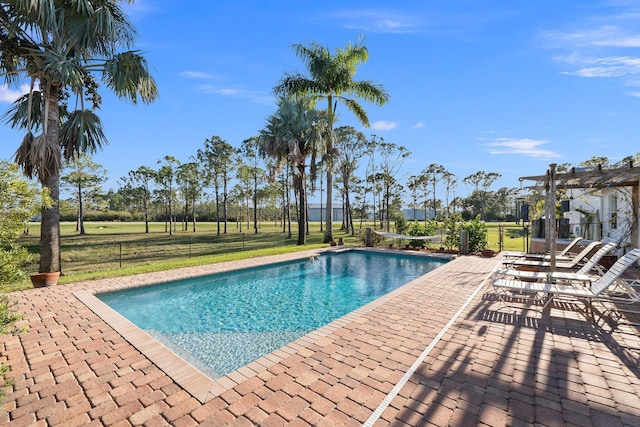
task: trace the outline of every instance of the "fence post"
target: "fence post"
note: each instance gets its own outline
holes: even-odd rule
[[[192,239],[190,235],[189,237],[189,258],[193,257],[192,256]]]
[[[119,242],[119,268],[122,268],[122,242]]]
[[[460,254],[467,255],[469,254],[469,232],[463,229],[460,233]]]
[[[244,253],[245,249],[245,233],[242,233],[242,250]]]

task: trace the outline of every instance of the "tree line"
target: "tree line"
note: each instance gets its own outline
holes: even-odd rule
[[[308,165],[298,164],[298,179],[290,163],[277,169],[260,136],[251,137],[235,147],[218,136],[211,136],[185,163],[169,155],[158,160],[155,167],[143,165],[120,178],[118,188],[104,192],[101,187],[107,177],[107,170],[87,156],[81,156],[65,165],[62,176],[63,187],[71,196],[61,204],[62,219],[77,219],[77,231],[84,235],[83,220],[87,215],[94,220],[145,221],[145,232],[149,231],[148,221],[165,221],[165,230],[172,234],[176,229],[196,231],[198,221],[217,221],[217,234],[226,234],[230,223],[237,229],[259,233],[260,223],[271,221],[282,226],[283,232],[292,233],[291,221],[306,221],[298,230],[308,231],[308,206],[300,196],[301,192],[322,196],[326,189],[326,182],[321,171],[326,167],[321,159]],[[488,189],[499,174],[480,171],[461,180],[474,188],[468,197],[457,197],[458,178],[441,165],[431,164],[420,173],[405,180],[401,175],[402,166],[410,154],[406,148],[389,142],[375,135],[368,138],[351,126],[336,127],[336,177],[334,185],[342,211],[340,229],[353,234],[366,221],[387,230],[400,218],[427,220],[443,220],[457,212],[464,220],[479,216],[488,220],[513,220],[515,190],[502,188],[495,192]],[[404,210],[409,205],[408,215]]]
[[[338,187],[345,211],[343,228],[354,231],[354,217],[366,218],[369,214],[387,229],[401,204],[403,189],[397,176],[401,162],[409,154],[406,149],[373,136],[367,140],[350,129],[335,128],[339,108],[344,108],[367,128],[370,122],[360,100],[382,106],[390,97],[382,85],[354,78],[357,68],[368,60],[368,51],[362,38],[332,52],[315,42],[309,45],[295,44],[293,50],[306,66],[305,72],[286,73],[272,90],[277,97],[277,110],[268,117],[265,128],[241,147],[235,148],[217,136],[211,137],[200,151],[183,163],[171,155],[160,159],[157,168],[142,166],[123,178],[121,188],[109,194],[111,207],[116,208],[116,199],[140,209],[146,222],[155,209],[164,209],[168,233],[175,231],[176,212],[184,212],[181,219],[191,218],[194,228],[203,196],[211,189],[220,234],[226,232],[231,204],[253,211],[254,232],[258,230],[259,216],[270,210],[284,222],[290,223],[292,216],[298,221],[298,244],[305,244],[307,231],[308,192],[316,191],[317,173],[324,174],[325,218],[325,242],[333,241],[333,190]],[[105,87],[121,98],[136,103],[152,103],[158,96],[158,89],[143,55],[133,47],[137,33],[117,2],[109,0],[85,0],[75,3],[42,0],[38,2],[1,2],[0,7],[0,71],[10,88],[29,82],[29,92],[15,102],[4,116],[5,123],[25,133],[14,158],[27,177],[37,178],[53,202],[43,207],[41,213],[40,272],[60,272],[60,189],[62,165],[81,161],[81,155],[91,155],[104,147],[107,142],[97,113],[102,103],[100,89]],[[100,185],[99,181],[88,181],[86,171],[78,169],[62,181],[78,199],[78,231],[83,232],[83,211],[92,198],[83,198],[83,188]],[[485,180],[481,180],[477,190],[482,213],[488,217],[490,202]],[[365,176],[357,178],[354,163],[364,158],[368,160]],[[434,214],[438,211],[437,201],[432,197]],[[238,149],[243,153],[244,162],[238,162]],[[373,161],[363,152],[378,154]]]

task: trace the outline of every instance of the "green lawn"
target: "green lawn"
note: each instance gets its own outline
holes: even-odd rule
[[[265,255],[283,253],[324,246],[320,223],[311,223],[306,247],[297,246],[297,231],[294,223],[291,238],[283,232],[281,226],[273,223],[262,223],[257,234],[245,222],[241,232],[239,224],[231,223],[227,224],[227,234],[217,235],[217,223],[199,223],[194,234],[191,223],[186,231],[181,230],[183,224],[177,224],[177,229],[172,236],[165,232],[165,223],[150,223],[150,233],[144,233],[144,222],[85,222],[86,235],[81,236],[75,229],[75,223],[63,222],[61,226],[61,259],[63,272],[59,283],[68,283],[91,279],[121,276],[224,261],[242,259]],[[19,240],[33,255],[32,263],[27,266],[28,273],[36,273],[39,248],[39,223],[32,223],[28,233]],[[502,225],[504,230],[503,248],[507,250],[524,250],[525,244],[521,227],[511,223]],[[334,224],[334,239],[343,238],[345,245],[363,245],[359,228],[355,237],[337,229],[341,224]],[[487,223],[489,248],[499,250],[499,223]],[[27,288],[31,286],[28,280],[11,287],[0,288],[4,292]],[[385,246],[392,242],[396,245],[407,243],[395,239],[383,241]]]
[[[144,233],[144,223],[85,222],[85,236],[75,231],[75,223],[63,222],[61,226],[61,253],[62,273],[60,284],[98,278],[112,277],[198,265],[265,255],[283,253],[324,246],[320,224],[311,224],[306,246],[297,246],[297,229],[293,226],[291,238],[273,223],[260,224],[258,235],[244,224],[241,233],[239,224],[231,223],[227,224],[227,235],[221,228],[221,236],[217,235],[217,223],[199,223],[194,234],[191,223],[187,231],[181,230],[182,224],[178,224],[174,235],[165,232],[165,223],[150,223],[150,233]],[[39,223],[32,223],[29,228],[29,234],[21,237],[20,242],[33,254],[32,263],[27,266],[28,273],[36,273],[39,250]],[[342,238],[347,245],[359,245],[359,238],[334,228],[334,239]],[[0,289],[4,292],[31,287],[28,280],[8,288]]]
[[[488,233],[488,240],[489,248],[497,251],[500,247],[499,230],[501,225],[503,228],[503,244],[502,246],[503,250],[524,251],[526,250],[525,232],[521,224],[517,225],[514,223],[487,223]]]

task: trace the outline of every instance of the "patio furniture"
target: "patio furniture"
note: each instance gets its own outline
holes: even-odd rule
[[[559,269],[573,269],[579,266],[581,262],[586,260],[603,245],[603,242],[597,241],[592,242],[574,257],[567,261],[556,263],[555,267]],[[514,268],[523,267],[536,268],[541,271],[549,269],[551,265],[549,261],[541,260],[538,261],[534,260],[521,260],[517,259],[515,260],[507,260],[502,263],[506,267]]]
[[[505,257],[509,259],[516,258],[514,259],[522,258],[529,259],[550,260],[550,253],[528,253],[520,252],[518,253],[506,253]],[[557,251],[556,260],[569,260],[574,257],[569,253],[582,239],[581,237],[577,237],[561,251]]]
[[[583,286],[583,281],[577,280],[533,282],[513,279],[497,278],[493,279],[492,284],[503,302],[509,297],[516,295],[524,296],[535,303],[545,302],[540,310],[544,310],[555,297],[567,298],[586,301],[590,306],[593,301],[622,301],[635,302],[639,301],[638,295],[621,276],[625,270],[640,258],[640,249],[634,249],[618,259],[610,269],[587,287]],[[615,289],[609,296],[607,293],[613,285]]]
[[[598,264],[603,257],[615,249],[617,245],[611,242],[606,244],[602,247],[592,256],[588,260],[580,269],[574,272],[568,271],[559,272],[557,271],[552,272],[548,271],[530,271],[520,270],[516,268],[508,268],[498,269],[494,271],[494,277],[499,278],[507,278],[511,277],[523,280],[534,281],[540,281],[545,280],[549,281],[566,280],[571,280],[580,281],[588,284],[599,277],[588,273],[595,269],[600,273],[604,273],[603,269]]]

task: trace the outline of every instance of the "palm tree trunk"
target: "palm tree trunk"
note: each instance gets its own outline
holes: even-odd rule
[[[227,217],[228,213],[227,200],[227,178],[226,174],[224,175],[223,176],[223,205],[224,227],[224,233],[226,236],[227,232]]]
[[[51,206],[42,208],[41,230],[40,243],[40,259],[39,272],[61,272],[60,255],[60,225],[59,202],[60,178],[60,160],[57,158],[52,160],[48,166],[50,173],[41,180],[42,185],[49,190],[49,195],[51,199]],[[49,88],[48,99],[49,105],[47,119],[47,134],[46,143],[55,148],[55,152],[60,153],[59,142],[59,114],[58,107],[60,87],[53,85]]]
[[[169,185],[168,200],[168,204],[169,230],[169,234],[173,236],[172,220],[173,222],[172,199],[172,186],[170,181]]]
[[[299,175],[294,175],[294,187],[296,187],[298,191],[299,206],[298,225],[298,240],[297,245],[306,245],[306,223],[307,219],[306,217],[306,213],[305,176],[305,168],[304,164],[299,166]]]
[[[255,234],[258,234],[258,223],[257,225],[258,217],[258,201],[257,203],[258,193],[257,174],[255,170],[254,171],[254,187],[253,200],[253,204],[254,212],[253,210],[254,230]]]
[[[327,196],[326,201],[326,219],[325,226],[324,243],[329,243],[333,241],[333,230],[332,226],[333,220],[333,212],[332,197],[333,183],[332,166],[330,161],[327,166],[326,192]]]
[[[60,258],[60,234],[59,193],[59,170],[55,169],[50,175],[42,184],[48,189],[52,202],[51,206],[42,208],[41,230],[40,243],[40,259],[39,272],[57,272],[61,271]]]

